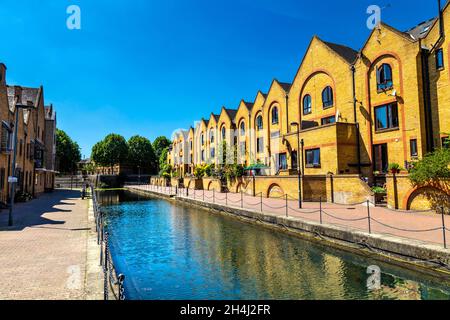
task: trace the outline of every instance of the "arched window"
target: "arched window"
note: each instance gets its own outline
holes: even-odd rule
[[[333,91],[331,87],[329,86],[328,86],[323,90],[322,94],[323,108],[329,108],[333,106],[334,105],[333,98]]]
[[[221,131],[222,135],[222,139],[225,140],[226,138],[226,128],[224,127],[223,126]]]
[[[262,130],[263,128],[263,119],[261,115],[259,115],[256,120],[256,126],[257,130]]]
[[[243,135],[241,136],[245,135],[245,123],[243,120],[240,125],[240,135]]]
[[[214,143],[214,132],[212,128],[210,131],[210,143]]]
[[[377,89],[380,91],[388,90],[392,88],[393,84],[392,69],[390,65],[385,63],[380,66],[377,70]]]
[[[203,147],[204,143],[204,135],[202,132],[201,137],[201,144]]]
[[[274,124],[274,125],[279,123],[278,109],[277,107],[273,107],[272,110],[272,124]]]
[[[303,99],[303,114],[306,115],[311,113],[312,111],[312,100],[310,95],[305,95]]]

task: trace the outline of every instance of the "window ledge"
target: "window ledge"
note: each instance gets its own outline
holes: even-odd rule
[[[306,165],[306,168],[310,168],[317,169],[321,168],[321,165]]]
[[[377,93],[379,94],[387,92],[385,91],[393,90],[394,88],[394,86],[390,86],[392,87],[382,88],[377,88]]]
[[[383,133],[387,132],[398,131],[399,129],[399,127],[394,127],[396,128],[379,129],[377,129],[376,128],[375,133]]]

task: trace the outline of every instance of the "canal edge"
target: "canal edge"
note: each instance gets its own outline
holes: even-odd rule
[[[311,221],[305,221],[298,218],[286,218],[244,209],[228,207],[219,204],[215,204],[157,193],[150,190],[142,190],[129,187],[125,187],[129,191],[146,195],[150,195],[174,202],[207,210],[272,229],[316,243],[353,253],[380,261],[385,262],[433,276],[437,276],[450,284],[450,270],[444,266],[438,267],[439,263],[450,265],[450,250],[431,244],[411,239],[405,239],[383,234],[371,234],[334,225],[325,224],[321,225]]]
[[[100,263],[100,247],[98,244],[98,240],[96,230],[96,226],[94,213],[93,202],[92,198],[88,200],[88,224],[89,230],[87,239],[86,262],[86,272],[85,279],[86,281],[85,286],[86,300],[94,300],[99,301],[104,299],[103,271]]]

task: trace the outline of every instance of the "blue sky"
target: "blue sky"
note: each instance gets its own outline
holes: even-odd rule
[[[81,146],[83,155],[89,156],[92,145],[109,133],[119,133],[128,138],[138,133],[152,140],[160,135],[170,136],[175,128],[188,128],[195,120],[209,116],[211,111],[219,112],[221,107],[236,108],[241,99],[253,100],[258,90],[267,91],[273,78],[283,81],[292,81],[311,38],[315,34],[325,40],[350,46],[357,50],[362,46],[370,32],[366,26],[368,5],[391,6],[382,10],[382,20],[401,30],[406,30],[418,23],[437,15],[437,1],[424,0],[333,0],[311,1],[289,0],[167,0],[163,1],[143,0],[17,0],[13,1],[1,0],[0,19],[0,61],[8,65],[7,83],[28,86],[44,85],[46,104],[53,103],[58,113],[58,127],[69,133]],[[74,4],[81,8],[82,30],[70,30],[66,27],[67,7]]]

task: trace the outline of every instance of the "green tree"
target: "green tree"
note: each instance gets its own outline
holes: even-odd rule
[[[99,142],[93,147],[91,157],[94,162],[99,165],[104,166],[109,166],[112,168],[116,165],[126,162],[128,159],[128,146],[126,141],[124,137],[120,135],[116,134],[109,134],[104,140]]]
[[[159,158],[159,168],[163,168],[165,164],[167,164],[168,160],[167,162],[168,157],[169,149],[167,146],[162,152]]]
[[[153,147],[156,158],[160,160],[161,158],[162,153],[171,145],[171,142],[168,138],[164,136],[159,136],[161,137],[156,138],[153,143]],[[157,168],[158,170],[161,168],[161,164],[159,164],[159,168]]]
[[[147,138],[137,135],[129,139],[128,143],[129,163],[134,166],[139,167],[151,173],[155,173],[157,168],[156,156],[151,143]]]
[[[59,171],[63,173],[73,173],[77,170],[77,166],[81,159],[81,154],[80,150],[79,145],[70,138],[64,130],[57,129],[56,134],[56,153],[57,161],[59,165]]]

